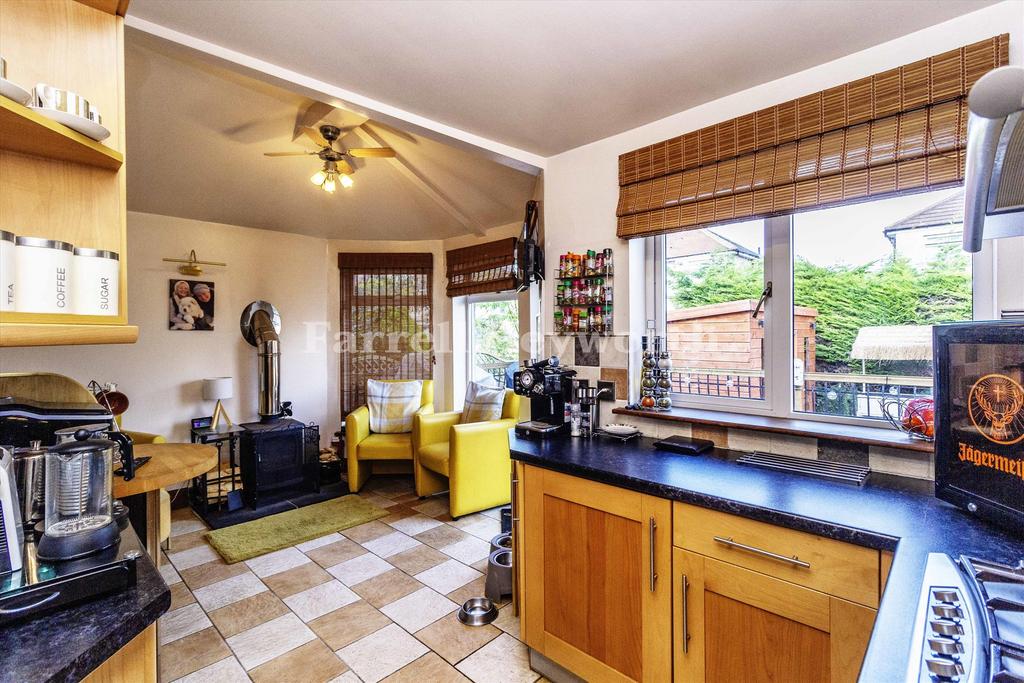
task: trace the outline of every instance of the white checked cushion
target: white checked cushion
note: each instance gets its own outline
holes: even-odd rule
[[[422,381],[417,380],[388,382],[376,380],[367,380],[367,403],[369,411],[370,431],[376,433],[407,433],[412,431],[414,414],[421,408],[422,392]]]
[[[473,382],[468,385],[463,412],[460,419],[460,423],[469,423],[496,420],[501,418],[505,394],[505,388],[496,388]]]

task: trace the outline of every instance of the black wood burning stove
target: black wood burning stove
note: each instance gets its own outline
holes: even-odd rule
[[[287,489],[308,492],[320,492],[319,469],[319,428],[315,425],[307,425],[290,418],[280,418],[274,420],[248,423],[240,425],[245,431],[240,435],[240,465],[244,500],[249,506],[256,507],[262,497],[269,493]]]

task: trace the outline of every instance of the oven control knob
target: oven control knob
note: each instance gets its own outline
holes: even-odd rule
[[[962,635],[964,631],[962,626],[958,623],[947,619],[936,619],[930,621],[930,625],[935,634],[948,636],[957,635]]]
[[[928,643],[931,650],[934,654],[949,655],[957,655],[963,652],[963,645],[958,641],[950,638],[938,637],[928,639]]]
[[[963,617],[963,613],[959,606],[953,605],[946,603],[932,604],[932,611],[935,616],[946,619],[959,619]]]
[[[937,676],[950,678],[964,675],[964,670],[959,662],[946,659],[928,658],[925,662],[929,672]]]
[[[932,589],[932,595],[936,601],[958,604],[959,602],[959,595],[955,590],[949,589]]]

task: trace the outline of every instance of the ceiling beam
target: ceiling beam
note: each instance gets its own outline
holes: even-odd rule
[[[418,134],[451,146],[472,151],[503,165],[535,175],[546,166],[546,158],[427,118],[260,59],[130,15],[125,18],[125,26],[133,30],[135,36],[168,44],[181,50],[190,56],[302,95],[352,112],[407,132]]]
[[[395,156],[388,159],[399,173],[465,228],[481,236],[486,235],[486,229],[477,221],[466,214],[439,188],[431,182],[427,176],[396,151]],[[351,132],[364,140],[368,140],[382,147],[392,146],[367,124],[363,123]]]

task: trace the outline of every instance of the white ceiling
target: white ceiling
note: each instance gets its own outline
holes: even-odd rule
[[[310,183],[309,177],[322,164],[314,157],[266,158],[263,152],[315,150],[313,143],[291,140],[298,115],[311,101],[282,89],[192,59],[130,29],[126,40],[128,204],[130,210],[340,239],[442,239],[472,232],[398,171],[390,159],[357,159],[354,187],[329,195]],[[369,122],[382,138],[419,171],[463,214],[484,229],[521,220],[523,207],[534,189],[535,177],[463,150]],[[322,121],[346,126],[363,123],[366,118],[336,109]],[[350,134],[342,139],[347,147],[377,147],[377,142]]]
[[[990,4],[994,0],[663,0],[631,1],[589,0],[514,1],[426,0],[132,0],[129,15],[220,45],[483,137],[541,155],[551,155],[614,134],[740,90],[837,58]]]

